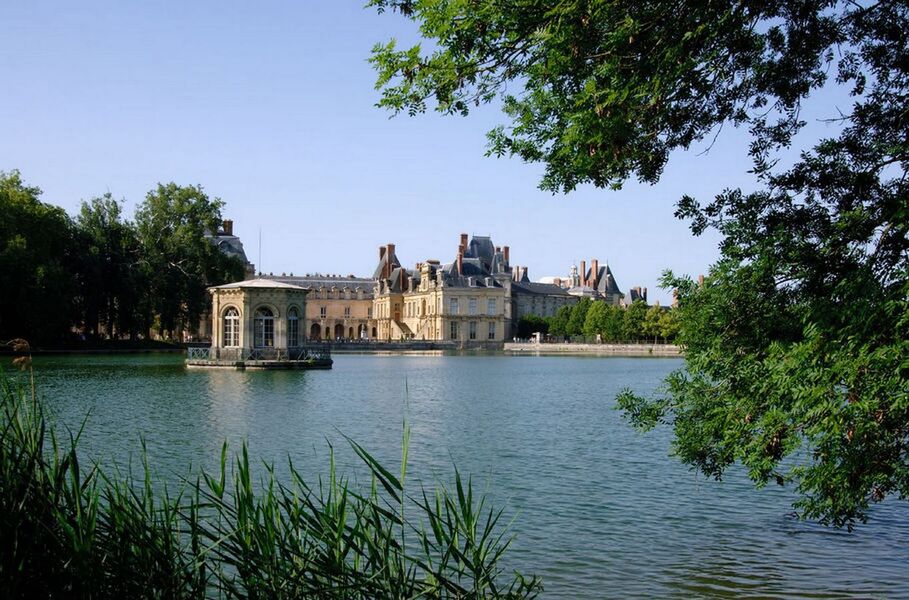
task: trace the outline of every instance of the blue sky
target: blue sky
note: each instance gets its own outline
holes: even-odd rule
[[[511,159],[484,158],[485,132],[504,120],[495,106],[484,107],[465,118],[431,114],[392,118],[375,106],[374,73],[366,61],[373,43],[396,36],[402,44],[415,41],[415,28],[398,16],[363,9],[361,2],[85,2],[7,2],[1,11],[0,62],[7,86],[0,103],[0,170],[19,169],[26,183],[43,188],[43,199],[75,214],[81,200],[109,192],[126,201],[127,215],[159,181],[202,185],[210,195],[222,198],[252,261],[259,263],[258,238],[262,234],[261,267],[267,272],[371,274],[379,246],[392,241],[406,266],[428,258],[452,259],[460,232],[491,235],[497,245],[510,245],[512,264],[528,265],[531,278],[566,274],[572,263],[586,259],[608,260],[621,287],[647,286],[652,300],[669,301],[669,292],[655,290],[662,269],[697,275],[718,257],[716,235],[692,238],[685,223],[673,219],[673,205],[683,193],[707,200],[727,187],[751,186],[745,133],[728,127],[706,155],[707,142],[673,156],[659,185],[628,184],[618,193],[586,187],[566,196],[537,190],[542,167]]]

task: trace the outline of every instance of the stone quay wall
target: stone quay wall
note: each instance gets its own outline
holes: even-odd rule
[[[504,351],[514,353],[543,354],[577,354],[627,356],[680,357],[682,353],[680,347],[672,344],[618,344],[548,343],[508,342],[504,344]]]

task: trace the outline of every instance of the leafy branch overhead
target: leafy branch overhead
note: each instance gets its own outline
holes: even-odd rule
[[[791,1],[718,3],[694,0],[680,2],[431,0],[373,0],[369,5],[413,19],[430,45],[399,50],[393,42],[376,46],[372,56],[383,108],[414,113],[433,107],[443,113],[466,115],[475,106],[500,98],[508,123],[489,132],[489,152],[545,164],[541,188],[565,193],[584,183],[616,189],[629,178],[656,183],[672,151],[721,134],[724,124],[747,128],[758,190],[729,189],[706,204],[684,195],[675,215],[689,221],[696,236],[711,228],[721,233],[721,257],[702,285],[668,273],[663,284],[678,291],[678,340],[686,349],[686,370],[668,379],[665,396],[652,401],[623,393],[619,403],[636,424],[647,427],[663,421],[675,428],[677,454],[697,471],[719,478],[733,462],[743,465],[757,484],[791,482],[799,490],[801,515],[848,527],[868,517],[870,505],[890,496],[909,497],[909,190],[906,185],[909,151],[909,9],[906,2]],[[783,168],[782,153],[804,140],[803,102],[820,91],[841,90],[844,106],[827,106],[831,135],[800,148],[793,165]]]
[[[374,46],[371,61],[376,70],[381,107],[413,114],[432,107],[443,113],[466,115],[475,106],[500,98],[510,124],[489,132],[489,153],[508,154],[547,165],[541,188],[568,192],[581,183],[617,187],[632,175],[645,182],[657,182],[670,152],[702,139],[726,121],[766,131],[764,144],[785,145],[799,127],[798,110],[802,98],[825,81],[836,48],[840,57],[841,75],[861,84],[859,71],[847,72],[859,50],[849,45],[862,40],[861,10],[855,8],[838,13],[830,2],[715,3],[701,0],[678,3],[605,1],[543,2],[536,0],[499,1],[372,0],[371,7],[396,11],[418,23],[432,50],[424,50],[421,45],[400,49],[394,40]]]

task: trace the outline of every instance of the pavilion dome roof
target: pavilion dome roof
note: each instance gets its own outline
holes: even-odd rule
[[[258,278],[246,280],[212,287],[208,289],[246,289],[250,288],[267,289],[280,289],[305,290],[306,288],[299,286],[270,279]]]

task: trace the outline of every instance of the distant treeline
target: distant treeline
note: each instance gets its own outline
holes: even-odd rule
[[[554,316],[546,317],[531,315],[522,317],[518,324],[518,337],[526,339],[536,332],[562,338],[582,336],[593,339],[597,336],[604,342],[673,341],[678,331],[679,327],[676,315],[672,310],[658,305],[649,306],[639,299],[626,308],[608,303],[604,301],[583,298],[572,306],[563,306]]]
[[[175,338],[181,330],[195,328],[208,305],[207,287],[243,278],[245,266],[241,260],[225,255],[207,238],[221,225],[222,200],[209,198],[199,186],[179,186],[173,183],[161,184],[151,190],[138,208],[134,220],[124,219],[121,203],[109,193],[82,202],[80,213],[72,218],[63,209],[40,201],[41,189],[24,185],[18,172],[0,172],[0,339],[23,337],[35,343],[59,343],[77,339],[136,338],[155,332],[164,337]]]

